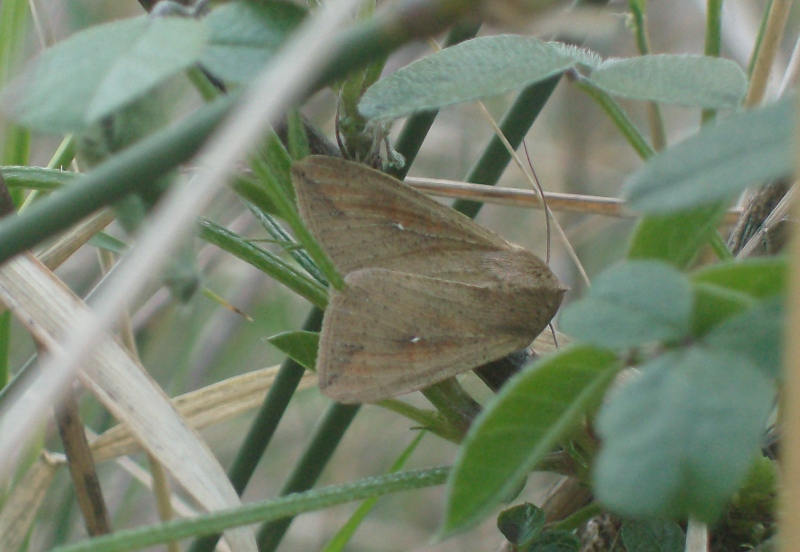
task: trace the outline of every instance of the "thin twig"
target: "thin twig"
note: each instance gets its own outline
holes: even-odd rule
[[[65,450],[78,504],[84,517],[85,526],[89,535],[94,536],[112,533],[107,510],[92,456],[81,419],[76,398],[71,389],[64,392],[60,404],[56,409],[56,417],[58,429]]]

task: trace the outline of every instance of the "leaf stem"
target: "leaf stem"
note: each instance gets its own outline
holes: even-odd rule
[[[238,451],[228,474],[234,489],[241,495],[246,487],[273,436],[278,425],[305,371],[303,367],[291,358],[287,358],[282,364],[271,387]],[[189,549],[189,552],[213,552],[220,535],[212,535],[195,541]],[[318,332],[321,327],[323,313],[319,308],[313,308],[307,317],[302,330]]]
[[[338,445],[344,433],[359,410],[361,405],[345,405],[332,402],[315,431],[311,441],[280,491],[281,496],[305,491],[313,487],[322,471]],[[260,527],[256,537],[260,552],[272,552],[277,548],[290,525],[294,517],[285,516],[281,518],[266,522]]]
[[[266,520],[276,520],[375,496],[440,485],[445,482],[449,470],[446,466],[395,473],[297,494],[273,500],[263,501],[233,509],[133,530],[120,531],[114,535],[88,540],[75,544],[56,548],[52,552],[118,552],[142,548],[183,538],[217,532]]]
[[[721,48],[721,30],[722,8],[723,0],[707,0],[706,33],[705,38],[704,53],[706,56],[719,57]],[[703,123],[713,120],[716,116],[716,110],[712,109],[703,109],[701,119]]]
[[[642,8],[646,3],[635,0],[629,0],[628,4],[631,11],[634,34],[638,52],[643,56],[651,53],[651,48],[646,23],[646,17]],[[666,145],[666,137],[663,119],[660,108],[657,102],[647,102],[648,117],[652,142],[654,150],[662,150]]]
[[[574,80],[575,85],[594,99],[607,114],[639,156],[643,159],[648,159],[655,153],[653,148],[649,145],[619,104],[612,97],[602,90],[595,86],[587,79],[573,72],[570,74]]]

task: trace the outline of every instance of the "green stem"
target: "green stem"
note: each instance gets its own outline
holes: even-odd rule
[[[285,518],[375,496],[440,485],[445,482],[449,469],[444,466],[427,469],[399,472],[285,497],[246,505],[233,509],[131,530],[118,531],[114,534],[83,541],[79,543],[55,548],[52,552],[119,552],[143,548],[180,539],[252,524],[261,521]]]
[[[203,144],[206,138],[232,106],[235,97],[221,99],[200,109],[190,117],[110,158],[82,178],[79,185],[66,187],[31,205],[24,214],[10,217],[0,222],[0,262],[33,247],[49,237],[68,228],[75,223],[95,211],[124,197],[135,190],[145,187],[177,165],[190,159]]]
[[[480,405],[468,394],[464,390],[455,378],[449,378],[422,390],[423,394],[431,403],[453,426],[455,430],[461,432],[461,440],[465,436],[472,422],[480,412]]]
[[[458,444],[463,440],[464,433],[453,427],[439,412],[435,411],[417,408],[403,401],[395,399],[385,399],[374,404],[401,415],[419,424],[420,427],[442,438],[452,442]]]
[[[322,471],[338,445],[344,433],[359,410],[361,405],[345,405],[332,402],[315,431],[312,439],[281,490],[280,495],[282,496],[305,491],[313,487]],[[261,526],[256,537],[260,552],[272,552],[277,548],[290,525],[294,517],[284,517],[284,518],[266,523]]]
[[[25,45],[28,28],[29,10],[26,0],[5,0],[0,3],[0,87],[6,83],[14,72],[25,50]],[[0,165],[27,165],[30,148],[30,132],[24,128],[2,121],[0,125],[0,144],[2,144],[2,155]],[[11,372],[9,354],[11,335],[11,316],[9,312],[5,312],[0,315],[0,388],[5,387],[11,378]],[[23,190],[10,190],[2,183],[2,193],[12,200],[11,210],[23,203],[24,195]]]
[[[648,55],[651,51],[648,33],[646,23],[646,17],[642,9],[642,4],[636,0],[629,0],[629,6],[632,17],[634,34],[638,51],[640,55]],[[647,106],[649,123],[652,143],[655,150],[662,150],[666,145],[666,136],[662,113],[657,102],[648,102]]]
[[[413,114],[406,121],[394,145],[395,150],[405,158],[405,164],[401,167],[388,171],[392,175],[401,180],[405,177],[422,145],[438,113],[437,109]],[[444,47],[448,47],[470,39],[477,35],[480,25],[473,23],[468,23],[454,26],[446,37]]]
[[[559,81],[561,76],[556,76],[526,88],[518,95],[510,109],[505,114],[500,124],[501,131],[514,149],[518,147],[548,100]],[[494,185],[499,179],[511,159],[510,154],[503,143],[497,136],[493,136],[480,157],[471,169],[465,179],[468,182],[489,185]],[[468,200],[458,200],[453,204],[453,208],[471,218],[475,217],[483,204]]]
[[[764,6],[758,32],[751,56],[748,63],[747,72],[748,78],[752,77],[756,62],[758,58],[766,31],[769,14],[772,6],[773,0],[767,0]]]
[[[549,526],[548,530],[554,530],[573,531],[581,526],[593,517],[602,512],[602,507],[596,502],[592,502],[566,518]]]
[[[718,231],[710,234],[709,244],[719,259],[723,261],[727,260],[731,260],[735,257]]]
[[[273,436],[278,425],[305,372],[304,368],[288,357],[283,363],[268,393],[238,451],[228,475],[235,490],[241,495],[244,491]],[[213,552],[220,535],[213,535],[194,541],[188,552]],[[309,314],[303,326],[304,331],[319,331],[322,323],[322,311],[315,308]]]
[[[613,98],[587,80],[576,74],[574,81],[577,87],[586,93],[599,104],[629,143],[642,159],[647,159],[654,154],[654,150],[647,142],[621,107]]]
[[[719,57],[721,49],[721,30],[722,8],[723,0],[707,0],[707,12],[706,29],[704,53],[706,56]],[[713,120],[716,116],[716,110],[712,109],[704,109],[702,112],[702,122],[705,123]]]

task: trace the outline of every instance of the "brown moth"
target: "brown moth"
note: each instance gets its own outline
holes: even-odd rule
[[[566,289],[540,258],[388,175],[356,163],[330,157],[313,156],[296,163],[292,169],[300,214],[344,278],[345,286],[341,291],[332,290],[323,321],[317,363],[320,389],[328,396],[342,403],[371,402],[418,390],[528,346],[556,314]]]

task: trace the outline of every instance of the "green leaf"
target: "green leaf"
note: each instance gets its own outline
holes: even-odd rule
[[[627,552],[684,552],[686,536],[682,528],[676,522],[665,520],[627,520],[622,523],[621,532],[622,541]]]
[[[695,283],[693,287],[694,295],[694,302],[692,316],[692,326],[691,335],[696,338],[703,336],[711,330],[726,320],[751,307],[755,301],[752,297],[737,291],[711,284],[703,283]]]
[[[724,322],[705,337],[704,342],[708,347],[741,355],[763,371],[770,378],[780,378],[782,345],[784,332],[784,311],[782,298],[772,298],[759,303],[752,308]]]
[[[524,549],[526,547],[541,534],[543,528],[546,520],[544,510],[530,503],[524,503],[507,509],[500,513],[497,520],[497,525],[498,529],[510,543]]]
[[[607,270],[596,278],[586,297],[566,307],[561,317],[560,326],[563,331],[578,340],[607,348],[624,348],[642,345],[652,342],[678,339],[688,334],[690,330],[693,298],[690,284],[685,276],[669,264],[657,261],[631,261]]]
[[[450,479],[445,518],[441,533],[447,536],[477,523],[514,490],[528,473],[555,445],[557,441],[568,434],[586,411],[595,406],[618,368],[617,356],[585,345],[564,350],[533,364],[509,381],[474,422],[457,457]]]
[[[277,215],[278,211],[269,195],[260,180],[247,174],[237,174],[231,184],[231,188],[244,200],[254,205],[263,213],[273,215]]]
[[[521,35],[501,35],[474,39],[449,47],[415,62],[378,81],[365,93],[359,105],[360,112],[367,118],[380,119],[394,119],[417,111],[433,109],[504,93],[510,90],[524,87],[562,73],[576,64],[573,58],[556,45]]]
[[[10,116],[23,125],[43,132],[64,133],[80,131],[90,124],[144,96],[159,84],[196,62],[206,42],[206,31],[195,19],[138,17],[95,26],[74,35],[46,51],[3,91],[2,101]]]
[[[701,247],[705,245],[716,230],[718,224],[727,209],[727,205],[722,203],[710,207],[700,208],[692,211],[660,216],[647,216],[640,221],[632,237],[627,255],[629,259],[659,259],[670,263],[679,268],[685,268],[694,259]]]
[[[597,418],[597,429],[603,444],[594,466],[595,494],[604,505],[623,516],[683,518],[690,516],[704,522],[712,522],[744,479],[755,456],[774,399],[775,389],[771,381],[746,358],[734,352],[696,346],[680,352],[668,352],[642,366],[641,375],[618,390],[602,408]]]
[[[319,333],[315,332],[301,331],[291,331],[278,334],[268,338],[267,341],[277,348],[306,369],[314,371],[319,343]]]
[[[743,70],[734,61],[706,56],[680,55],[647,55],[624,59],[613,59],[604,62],[586,78],[609,94],[636,100],[651,101],[714,109],[735,108],[741,105],[747,86],[747,78]]]
[[[698,133],[652,158],[628,180],[623,194],[634,209],[650,213],[664,213],[685,210],[729,199],[749,186],[772,179],[790,175],[793,165],[794,97],[723,119],[717,123],[705,125]]]
[[[124,242],[104,232],[100,232],[94,236],[87,242],[94,247],[112,252],[118,255],[122,255],[128,251],[128,245]]]
[[[201,58],[202,65],[217,77],[228,83],[244,84],[252,80],[302,21],[306,14],[306,10],[292,3],[279,1],[269,2],[257,2],[236,1],[226,3],[212,10],[202,21],[210,34],[209,43]]]
[[[326,288],[277,256],[254,245],[243,237],[211,221],[203,219],[198,226],[198,237],[217,246],[269,275],[323,310],[327,304],[327,292]]]
[[[690,275],[693,282],[711,284],[746,294],[758,299],[762,299],[777,295],[785,292],[788,275],[787,259],[783,257],[761,257],[714,264],[703,268]]]

